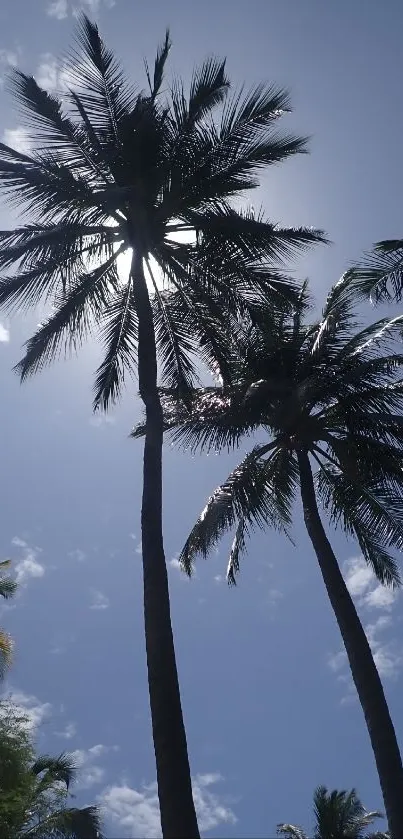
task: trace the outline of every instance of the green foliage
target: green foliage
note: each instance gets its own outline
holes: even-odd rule
[[[167,87],[164,76],[170,47],[169,32],[157,53],[153,69],[145,68],[150,92],[135,92],[116,58],[102,40],[96,26],[82,14],[66,68],[69,90],[57,95],[41,89],[33,77],[16,70],[11,77],[11,88],[28,129],[32,150],[25,155],[0,143],[0,187],[23,216],[24,224],[12,231],[0,231],[0,304],[7,309],[28,308],[44,302],[51,313],[27,343],[25,355],[17,367],[22,379],[37,372],[62,352],[75,351],[88,335],[98,336],[105,352],[95,378],[94,406],[105,408],[120,396],[126,372],[136,370],[138,330],[133,273],[125,281],[117,276],[116,261],[122,252],[141,251],[146,271],[150,272],[153,258],[174,296],[169,298],[154,286],[153,309],[161,370],[166,384],[184,392],[197,382],[193,357],[199,353],[209,362],[218,355],[216,320],[223,307],[236,319],[247,307],[261,305],[264,295],[276,310],[297,293],[295,285],[272,266],[294,251],[324,240],[322,233],[309,229],[282,229],[257,214],[235,210],[233,200],[257,185],[256,174],[262,168],[306,150],[306,139],[282,134],[277,127],[282,114],[290,109],[287,91],[263,84],[247,92],[231,93],[224,62],[211,57],[193,72],[188,93],[179,80]]]
[[[1,679],[12,662],[13,650],[13,643],[10,635],[0,628],[0,677]],[[6,599],[8,599],[13,596],[17,588],[16,582],[4,572],[10,567],[11,563],[9,560],[0,561],[0,596]]]
[[[35,839],[102,839],[100,817],[96,807],[79,808],[69,807],[69,788],[76,778],[77,770],[71,757],[64,753],[55,758],[43,755],[37,758],[28,719],[20,714],[11,702],[1,701],[0,706],[0,834],[3,839],[21,839],[26,836]]]
[[[366,811],[353,788],[350,792],[334,790],[330,792],[323,786],[319,786],[314,793],[314,803],[315,831],[312,839],[388,839],[386,833],[368,833],[363,831],[379,818],[383,818],[382,814],[376,811],[370,812]],[[277,833],[287,839],[307,839],[307,835],[301,827],[285,823],[278,825]]]
[[[297,450],[306,450],[317,467],[316,482],[317,494],[332,523],[357,539],[364,557],[380,581],[393,586],[401,583],[394,553],[403,549],[403,473],[401,467],[401,446],[403,394],[401,339],[403,335],[403,317],[383,318],[361,329],[354,311],[355,294],[349,272],[330,290],[320,321],[305,321],[311,303],[305,286],[298,300],[277,322],[263,310],[254,312],[229,331],[223,325],[216,339],[226,363],[220,365],[222,385],[193,389],[185,404],[174,390],[161,389],[165,426],[175,441],[194,450],[238,447],[245,437],[258,431],[267,436],[267,445],[255,446],[242,462],[213,494],[192,531],[180,556],[184,568],[189,574],[197,554],[206,555],[225,530],[238,530],[228,568],[228,580],[233,583],[245,541],[253,525],[289,528],[293,500],[299,479]],[[133,432],[135,437],[145,432],[141,423]]]

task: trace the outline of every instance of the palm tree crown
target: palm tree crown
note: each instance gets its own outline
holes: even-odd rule
[[[0,182],[10,201],[26,214],[30,224],[0,233],[0,270],[18,266],[17,273],[0,278],[0,306],[25,308],[43,302],[54,310],[27,344],[25,355],[17,368],[23,378],[39,370],[64,348],[75,349],[92,328],[97,329],[104,347],[104,358],[95,377],[95,406],[105,406],[119,395],[125,371],[135,366],[138,327],[134,272],[119,278],[116,261],[124,251],[139,250],[152,287],[155,329],[164,371],[171,385],[187,386],[194,372],[191,357],[203,336],[204,354],[210,356],[215,346],[211,318],[213,305],[244,306],[253,295],[269,295],[274,303],[294,290],[291,284],[273,269],[273,259],[324,238],[312,229],[281,229],[250,212],[237,212],[231,200],[257,185],[256,172],[262,167],[306,150],[305,138],[281,135],[276,129],[280,115],[290,107],[286,91],[261,84],[246,94],[230,95],[225,63],[211,57],[193,73],[188,96],[179,80],[162,96],[164,70],[170,47],[168,32],[157,54],[153,72],[147,70],[148,92],[136,92],[126,79],[112,51],[105,46],[96,27],[83,15],[65,74],[68,87],[60,98],[40,88],[34,78],[15,70],[10,84],[29,128],[34,151],[26,155],[0,143]],[[155,261],[174,293],[168,306],[155,278]]]
[[[0,706],[0,825],[2,839],[21,839],[26,836],[32,839],[102,839],[101,820],[98,808],[94,806],[88,806],[83,808],[71,807],[69,799],[70,789],[77,777],[77,768],[71,755],[65,754],[53,757],[47,755],[36,757],[32,737],[27,718],[20,715],[18,709],[10,702],[3,701]]]
[[[368,812],[361,803],[354,789],[349,792],[335,790],[328,792],[325,786],[320,786],[315,790],[313,799],[314,803],[315,830],[314,839],[387,839],[387,835],[383,833],[366,833],[366,828],[371,826],[375,820],[382,818],[382,814],[376,811]],[[307,839],[307,835],[302,828],[289,824],[283,824],[278,825],[277,833],[287,839]]]
[[[174,439],[193,448],[216,448],[237,446],[242,438],[259,430],[267,433],[268,439],[255,445],[224,483],[213,493],[182,550],[181,563],[189,574],[197,553],[206,556],[223,532],[232,528],[236,530],[228,568],[228,580],[234,583],[246,537],[253,525],[289,529],[294,495],[299,480],[298,451],[301,447],[308,451],[317,467],[316,483],[319,497],[332,522],[357,539],[364,557],[380,581],[392,585],[400,584],[399,572],[391,548],[401,549],[403,545],[403,474],[401,468],[401,450],[403,383],[399,377],[403,357],[396,339],[402,336],[403,317],[379,320],[359,331],[350,292],[351,276],[346,275],[330,291],[321,320],[305,324],[303,315],[310,305],[305,287],[293,314],[282,318],[277,328],[252,325],[240,327],[234,341],[228,341],[227,363],[232,375],[220,386],[193,390],[192,405],[181,406],[171,391],[162,391],[166,428],[171,429]],[[144,432],[140,425],[134,432],[135,437]]]

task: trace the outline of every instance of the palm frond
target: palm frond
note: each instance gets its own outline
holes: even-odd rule
[[[101,37],[97,26],[89,20],[83,13],[80,17],[76,35],[77,51],[72,53],[66,69],[71,81],[71,87],[78,89],[80,99],[97,134],[104,138],[105,144],[115,144],[115,154],[118,154],[120,144],[119,135],[119,123],[123,117],[128,115],[133,105],[133,93],[114,54],[105,44]]]
[[[14,643],[10,635],[0,628],[0,679],[4,678],[6,672],[12,664],[14,647]]]
[[[403,240],[384,240],[375,244],[372,250],[365,254],[361,262],[352,268],[352,285],[355,295],[359,298],[371,298],[375,303],[388,302],[400,302],[403,297]]]
[[[277,825],[277,834],[285,837],[285,839],[307,839],[307,836],[302,828],[288,823],[282,823]]]
[[[120,395],[124,382],[125,373],[128,369],[131,373],[136,367],[138,331],[138,322],[133,293],[133,282],[131,276],[126,285],[117,291],[114,297],[109,300],[103,328],[101,332],[101,339],[105,346],[106,351],[104,360],[97,370],[94,386],[94,410],[101,406],[105,411],[111,402],[115,402]]]
[[[158,49],[154,65],[153,80],[151,77],[147,62],[145,62],[146,72],[150,90],[151,99],[155,100],[160,91],[163,80],[165,66],[171,46],[170,34],[167,28],[165,35],[164,41]]]
[[[93,156],[91,146],[86,140],[85,133],[64,113],[61,101],[53,94],[49,93],[38,85],[34,77],[25,74],[19,70],[13,70],[10,81],[10,88],[20,106],[24,122],[33,132],[31,136],[35,143],[48,149],[52,149],[58,155],[58,159],[65,162],[70,168],[89,177],[94,176],[98,179],[100,172],[97,161]]]
[[[352,272],[348,270],[331,289],[326,300],[321,319],[313,335],[312,353],[317,353],[321,351],[323,343],[335,342],[336,337],[339,341],[345,339],[346,333],[349,338],[353,324],[354,299],[351,292]]]
[[[330,464],[325,465],[322,460],[317,460],[320,466],[320,471],[317,480],[318,491],[323,505],[334,525],[341,525],[347,534],[355,535],[365,558],[379,581],[390,586],[400,586],[400,576],[396,559],[388,552],[387,547],[402,545],[403,525],[402,505],[399,497],[392,498],[388,495],[384,497],[377,490],[349,480],[345,475]]]
[[[65,785],[67,790],[77,777],[77,766],[72,756],[63,752],[56,758],[46,755],[41,756],[37,758],[31,768],[32,774],[36,776],[42,776],[40,781],[41,787],[48,787],[53,785],[55,781],[60,781]]]
[[[111,296],[111,289],[116,288],[118,283],[115,254],[106,263],[83,275],[75,284],[72,290],[56,299],[55,311],[26,343],[26,351],[24,356],[15,368],[22,380],[39,371],[63,351],[68,353],[76,349],[91,330],[94,323],[98,321]]]
[[[179,559],[186,573],[191,574],[195,558],[199,555],[205,558],[224,533],[243,522],[236,541],[234,553],[235,564],[249,527],[255,525],[262,528],[268,524],[286,531],[289,521],[290,497],[279,498],[272,489],[272,476],[276,469],[275,450],[267,460],[262,459],[267,452],[275,448],[275,443],[267,446],[256,446],[229,476],[226,481],[215,490],[192,530],[181,552]],[[237,568],[231,565],[228,572],[229,582],[234,582]]]
[[[297,250],[303,249],[319,242],[327,242],[323,232],[305,228],[283,228],[264,220],[261,215],[256,215],[251,211],[237,211],[228,206],[222,206],[213,211],[208,210],[202,213],[190,210],[186,214],[186,221],[198,232],[202,234],[203,248],[207,258],[217,247],[224,246],[229,253],[233,247],[244,258],[251,260],[283,260]]]

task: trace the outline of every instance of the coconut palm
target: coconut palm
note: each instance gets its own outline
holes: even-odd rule
[[[205,362],[220,354],[214,320],[219,309],[242,310],[267,298],[276,306],[296,290],[273,266],[275,260],[324,237],[310,229],[281,229],[249,211],[239,212],[233,200],[257,184],[256,173],[265,166],[306,150],[305,139],[280,134],[277,129],[279,116],[290,108],[286,91],[261,84],[248,93],[230,94],[224,62],[211,58],[193,72],[188,95],[178,80],[168,90],[164,82],[164,70],[170,47],[169,33],[156,56],[153,71],[146,67],[149,91],[136,92],[128,82],[113,52],[104,44],[95,25],[82,16],[75,47],[63,71],[65,89],[62,98],[41,89],[34,79],[16,70],[11,85],[29,127],[33,152],[24,153],[0,144],[0,181],[10,200],[24,212],[29,224],[0,234],[0,269],[19,268],[0,280],[0,305],[19,310],[44,302],[52,311],[28,343],[18,369],[22,379],[39,370],[66,348],[75,350],[89,333],[96,333],[105,352],[95,378],[94,408],[105,408],[121,394],[125,374],[137,371],[140,395],[146,407],[147,429],[145,442],[142,523],[145,629],[150,698],[163,836],[198,836],[171,627],[168,585],[162,534],[162,414],[157,385],[157,360],[165,382],[185,393],[195,380],[194,354],[198,350]],[[118,276],[117,261],[126,252],[130,258],[126,277]],[[159,274],[174,294],[168,309]]]
[[[382,814],[376,811],[368,812],[363,806],[354,789],[348,792],[335,790],[328,792],[325,786],[320,786],[314,791],[313,804],[315,824],[313,839],[387,839],[387,833],[366,833],[366,828],[371,826],[376,819],[383,818]],[[287,839],[307,839],[307,835],[301,827],[283,823],[278,825],[277,833]]]
[[[236,447],[245,436],[259,431],[259,441],[220,487],[215,490],[188,538],[179,559],[189,575],[197,555],[206,556],[226,530],[235,530],[228,568],[228,581],[234,583],[245,542],[253,526],[272,526],[286,532],[291,524],[294,495],[300,490],[306,528],[315,551],[326,588],[343,639],[356,689],[363,709],[379,775],[391,836],[400,837],[403,820],[403,769],[395,732],[371,650],[318,512],[318,498],[331,523],[357,539],[364,558],[382,583],[398,587],[400,578],[393,550],[403,548],[403,503],[402,436],[403,380],[398,377],[403,364],[401,346],[403,316],[379,320],[359,330],[351,296],[351,277],[348,273],[331,289],[320,322],[306,323],[303,315],[310,303],[305,286],[292,316],[282,316],[275,331],[273,323],[237,326],[233,322],[227,336],[227,364],[232,374],[223,376],[223,386],[195,389],[184,407],[172,391],[162,392],[166,429],[172,429],[173,439],[195,449]],[[144,433],[142,424],[134,432],[134,437]]]
[[[71,786],[76,779],[77,771],[74,761],[70,755],[62,754],[56,758],[47,755],[36,757],[28,720],[19,714],[18,709],[9,702],[2,702],[0,708],[0,827],[2,839],[70,839],[102,839],[100,814],[95,806],[88,806],[83,808],[71,807],[69,799]]]
[[[4,677],[5,673],[12,662],[13,644],[10,635],[0,628],[0,679]],[[5,560],[0,563],[0,596],[5,599],[8,599],[13,596],[16,590],[17,586],[16,582],[10,577],[3,572],[10,567],[10,560]]]

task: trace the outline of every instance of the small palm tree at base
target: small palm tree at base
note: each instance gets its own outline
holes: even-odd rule
[[[12,661],[13,653],[13,642],[9,634],[0,628],[0,679],[3,678]],[[4,575],[4,571],[9,568],[11,564],[10,560],[5,560],[0,563],[0,596],[5,599],[8,599],[13,596],[17,588],[17,584],[13,579],[6,575]]]
[[[96,27],[83,15],[66,73],[69,88],[60,98],[40,88],[34,78],[16,70],[11,85],[29,128],[33,150],[25,154],[0,143],[0,184],[29,222],[24,226],[0,232],[0,270],[14,269],[0,280],[0,304],[8,309],[33,307],[43,302],[51,313],[29,341],[18,369],[22,379],[42,369],[64,350],[76,350],[89,334],[95,334],[103,347],[103,358],[95,376],[95,409],[105,409],[122,394],[124,378],[137,372],[140,395],[146,410],[141,523],[146,650],[152,725],[163,836],[173,839],[195,839],[199,834],[192,794],[191,779],[171,623],[168,582],[162,531],[162,465],[163,419],[157,383],[158,360],[164,383],[185,395],[197,381],[196,355],[208,362],[221,353],[215,324],[216,312],[242,313],[264,296],[276,308],[296,292],[295,286],[278,270],[278,261],[290,252],[324,240],[315,230],[281,228],[253,213],[237,211],[233,200],[257,185],[256,173],[262,168],[306,150],[304,138],[281,135],[276,128],[283,112],[290,109],[286,91],[261,84],[248,93],[231,95],[223,60],[209,59],[193,72],[188,93],[178,79],[169,88],[163,78],[170,47],[168,32],[156,55],[153,70],[147,70],[148,90],[137,93],[127,80],[113,52],[103,42]],[[129,260],[125,278],[118,275],[117,262],[125,252]],[[162,290],[155,271],[156,264],[165,282]]]
[[[100,814],[95,806],[79,808],[69,806],[69,794],[71,785],[76,779],[77,769],[71,756],[63,754],[55,758],[48,756],[36,757],[29,726],[29,720],[19,714],[18,709],[10,702],[2,701],[0,705],[0,833],[1,839],[73,839],[102,839]]]
[[[228,568],[228,581],[234,584],[248,535],[253,527],[274,527],[286,533],[291,523],[294,498],[299,487],[305,524],[317,558],[324,583],[341,633],[375,757],[391,838],[400,839],[403,825],[403,767],[396,736],[378,671],[366,636],[320,518],[318,499],[332,524],[356,538],[365,559],[380,582],[392,586],[400,586],[399,570],[391,550],[403,550],[403,484],[402,455],[403,407],[402,352],[403,316],[381,319],[359,331],[351,293],[351,274],[347,274],[331,289],[320,322],[303,322],[311,301],[304,286],[298,304],[276,324],[255,312],[253,323],[245,317],[237,328],[233,323],[230,331],[223,327],[227,342],[226,373],[221,372],[223,386],[195,389],[184,406],[173,391],[162,391],[165,427],[172,430],[173,439],[194,449],[237,447],[243,438],[259,430],[268,440],[257,443],[222,485],[215,490],[188,538],[179,558],[183,568],[190,574],[197,555],[206,557],[225,531],[235,530]],[[144,433],[144,425],[134,430],[134,437]]]
[[[315,825],[313,839],[388,839],[388,835],[380,832],[372,833],[365,831],[378,819],[384,817],[377,811],[369,812],[365,810],[354,789],[349,792],[335,790],[328,793],[326,787],[320,786],[314,791],[314,809]],[[301,827],[283,823],[278,825],[277,834],[288,839],[308,839],[308,836]]]

